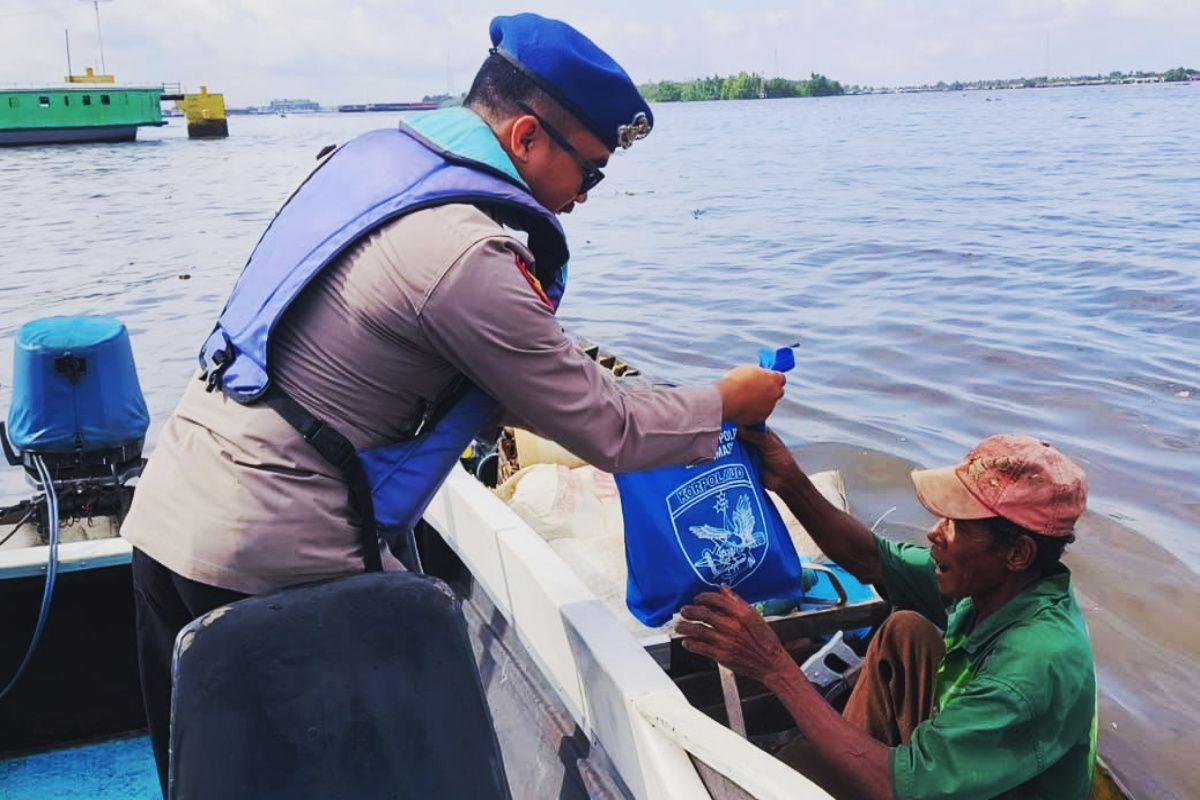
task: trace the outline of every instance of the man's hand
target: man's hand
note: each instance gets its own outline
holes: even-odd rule
[[[832,796],[841,800],[888,800],[894,796],[891,780],[891,750],[848,722],[823,699],[784,649],[778,638],[761,617],[725,585],[718,593],[703,593],[681,611],[684,621],[677,623],[676,629],[683,637],[682,645],[687,651],[710,657],[737,673],[756,680],[775,695],[791,715],[810,752],[807,757],[820,772],[808,771]]]
[[[759,614],[727,586],[722,586],[719,593],[702,593],[696,597],[693,605],[685,606],[680,613],[684,620],[676,624],[676,630],[683,638],[681,645],[690,652],[711,658],[737,673],[768,685],[770,676],[782,674],[789,665],[794,667],[795,663],[783,647],[778,637]]]
[[[786,378],[782,373],[753,366],[741,366],[728,371],[716,384],[722,399],[723,419],[738,425],[755,425],[763,422],[771,413],[782,396]]]
[[[762,478],[765,487],[780,494],[785,486],[794,485],[801,472],[799,465],[794,457],[774,431],[759,431],[743,426],[739,432],[739,439],[757,450],[761,454],[763,463]]]
[[[744,427],[739,432],[739,439],[760,451],[763,461],[762,479],[765,487],[776,492],[825,555],[850,572],[861,582],[877,584],[882,580],[882,562],[873,533],[847,513],[831,504],[807,478],[790,452],[774,432],[763,432]]]

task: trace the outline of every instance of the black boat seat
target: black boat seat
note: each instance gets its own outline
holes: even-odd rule
[[[374,573],[255,597],[213,611],[186,627],[178,637],[174,656],[169,797],[175,800],[378,798],[510,798],[501,757],[459,602],[441,581],[408,573]]]

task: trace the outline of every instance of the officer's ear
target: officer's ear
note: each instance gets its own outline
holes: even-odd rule
[[[528,162],[532,156],[532,152],[534,148],[540,126],[536,118],[530,115],[522,115],[513,119],[509,133],[510,155],[515,159],[523,163]]]

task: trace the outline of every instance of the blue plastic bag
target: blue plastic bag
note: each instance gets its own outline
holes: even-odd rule
[[[715,461],[691,467],[669,467],[614,476],[621,496],[628,575],[626,605],[636,618],[652,628],[663,624],[698,594],[728,584],[749,602],[795,597],[802,595],[802,566],[783,521],[761,485],[759,455],[739,442],[737,427],[727,423],[722,429]]]

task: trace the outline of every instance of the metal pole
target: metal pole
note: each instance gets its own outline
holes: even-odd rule
[[[93,0],[95,11],[101,61],[102,74],[108,75],[105,63],[103,45],[99,6],[99,0]]]
[[[69,35],[69,29],[64,29],[64,32],[66,44],[66,55],[68,63],[68,79],[73,74],[71,62]]]

